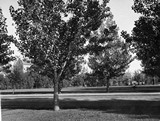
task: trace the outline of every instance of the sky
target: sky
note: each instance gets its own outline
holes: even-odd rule
[[[110,0],[110,1],[108,5],[111,9],[112,14],[113,12],[114,19],[119,28],[119,31],[125,30],[126,31],[130,34],[134,26],[134,21],[138,20],[138,19],[140,15],[140,14],[135,13],[132,9],[131,7],[133,4],[133,0]],[[127,71],[131,72],[132,73],[136,72],[134,71],[142,70],[141,63],[139,60],[134,60],[130,65],[129,69]]]
[[[112,14],[113,12],[114,19],[119,28],[119,31],[125,30],[126,31],[129,33],[131,33],[132,29],[134,26],[134,21],[139,19],[139,15],[135,13],[134,12],[131,8],[131,7],[133,4],[133,0],[110,0],[109,4],[108,5],[111,9]],[[9,12],[9,6],[15,6],[13,7],[18,8],[18,4],[17,4],[16,0],[0,0],[0,6],[2,9],[3,14],[7,19],[8,30],[8,34],[13,35],[15,35],[15,27],[13,25],[14,22],[13,22]],[[133,72],[137,70],[141,69],[140,62],[141,61],[136,60],[130,64],[129,72]],[[17,50],[12,44],[12,47],[15,51],[16,56],[21,54],[18,54]]]

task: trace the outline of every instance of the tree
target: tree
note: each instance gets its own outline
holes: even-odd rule
[[[117,77],[124,74],[126,70],[129,66],[129,64],[132,60],[126,43],[121,40],[119,36],[118,38],[118,31],[117,26],[113,20],[113,16],[112,16],[106,20],[99,31],[96,36],[91,37],[88,45],[89,47],[94,49],[94,51],[90,51],[89,66],[93,71],[93,73],[92,73],[95,77],[96,79],[96,76],[99,82],[100,82],[101,86],[107,85],[107,93],[109,90],[109,80],[114,77]]]
[[[10,66],[8,63],[13,60],[13,57],[11,56],[13,52],[13,51],[10,50],[10,45],[12,41],[13,43],[13,37],[8,35],[7,32],[6,18],[3,16],[2,10],[0,7],[0,72],[3,71],[10,71],[8,70]]]
[[[13,92],[14,94],[14,89],[17,88],[22,88],[23,82],[23,63],[21,59],[19,58],[17,58],[17,59],[13,65],[13,66],[12,70],[10,74],[8,74],[8,76],[12,84]]]
[[[132,34],[130,35],[123,31],[122,34],[126,40],[127,42],[131,43],[131,46],[136,54],[138,58],[138,59],[142,61],[142,66],[144,67],[144,71],[142,71],[148,75],[155,76],[160,76],[160,52],[159,54],[160,48],[159,49],[160,43],[160,3],[159,3],[154,0],[134,0],[134,4],[132,7],[135,12],[141,14],[141,17],[136,21],[135,22],[135,26],[132,31]]]
[[[84,86],[84,79],[82,74],[77,74],[79,75],[75,75],[72,79],[72,84],[71,82],[72,86]]]
[[[67,77],[66,73],[71,72],[71,74],[76,74],[79,70],[77,65],[78,63],[78,56],[88,51],[84,51],[84,45],[88,39],[87,38],[91,32],[97,30],[101,24],[102,20],[106,17],[109,16],[108,11],[109,11],[106,5],[108,1],[104,0],[101,5],[100,2],[96,0],[70,0],[66,1],[60,0],[37,0],[33,1],[29,0],[19,0],[18,3],[20,8],[16,10],[11,6],[10,11],[12,17],[15,22],[17,30],[17,33],[19,37],[20,41],[17,41],[16,45],[19,49],[23,55],[30,58],[32,62],[34,67],[39,68],[37,72],[42,73],[53,79],[54,85],[54,110],[59,110],[58,97],[58,84],[66,75]]]
[[[23,88],[28,89],[33,89],[35,81],[34,79],[30,74],[30,72],[26,71],[28,72],[25,72],[23,76],[24,76],[23,84]]]
[[[41,75],[38,73],[34,71],[31,71],[27,70],[29,71],[25,73],[25,79],[26,83],[25,81],[26,85],[27,83],[26,88],[28,84],[29,87],[36,88],[44,88],[51,87],[49,88],[53,87],[53,84],[51,79],[46,76]]]
[[[11,84],[9,79],[2,73],[0,73],[0,88],[1,90],[6,89],[11,89]]]
[[[103,80],[98,80],[96,76],[90,73],[86,73],[85,75],[84,82],[87,87],[93,87],[102,86],[102,82],[101,81]]]

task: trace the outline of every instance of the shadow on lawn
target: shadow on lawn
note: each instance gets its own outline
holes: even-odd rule
[[[91,110],[96,110],[101,111],[104,113],[110,113],[125,114],[130,115],[131,113],[132,118],[138,119],[138,118],[142,119],[147,117],[148,118],[160,119],[160,102],[156,100],[156,99],[152,101],[140,100],[122,100],[118,99],[106,100],[93,101],[87,100],[75,100],[70,98],[66,98],[62,100],[60,100],[60,108],[63,109],[72,109]],[[17,99],[3,99],[2,102],[2,109],[25,109],[44,110],[42,109],[48,110],[52,110],[53,108],[53,99],[51,98],[21,98]]]

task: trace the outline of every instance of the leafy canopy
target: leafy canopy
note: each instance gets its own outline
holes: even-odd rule
[[[160,53],[159,54],[160,48],[159,49],[160,43],[160,3],[157,2],[159,1],[152,0],[148,0],[144,1],[140,0],[135,0],[134,2],[133,9],[136,13],[140,13],[141,15],[141,17],[136,21],[135,22],[135,26],[133,29],[131,37],[130,35],[125,32],[122,33],[125,39],[129,42],[131,42],[131,44],[135,51],[137,55],[138,59],[142,61],[142,64],[144,68],[144,72],[147,74],[154,76],[155,75],[160,76]]]
[[[10,50],[10,45],[12,41],[13,43],[13,37],[8,35],[7,32],[8,34],[7,30],[6,19],[3,15],[1,7],[0,10],[0,71],[6,71],[7,68],[7,71],[10,66],[8,64],[12,59],[13,61],[13,57],[11,56],[13,52],[13,51]]]
[[[128,49],[128,45],[124,42],[122,41],[118,35],[118,28],[116,24],[113,20],[113,16],[111,16],[105,20],[98,31],[90,38],[89,43],[87,46],[89,49],[90,47],[89,67],[93,70],[92,76],[93,76],[98,79],[99,82],[101,82],[101,86],[107,85],[106,84],[106,79],[108,80],[115,77],[122,75],[123,75],[128,67],[129,63],[132,61],[130,53]]]
[[[86,43],[87,39],[91,32],[97,30],[101,24],[103,18],[109,16],[107,12],[109,8],[106,5],[107,1],[103,1],[100,5],[98,1],[86,0],[88,1],[78,0],[71,0],[67,1],[57,0],[52,1],[44,0],[29,1],[23,0],[19,0],[18,2],[21,8],[15,10],[11,5],[10,9],[11,15],[17,26],[17,33],[19,37],[20,41],[17,41],[16,45],[22,53],[24,55],[30,58],[35,66],[39,68],[42,73],[47,72],[46,74],[50,77],[54,77],[58,74],[60,78],[67,69],[72,70],[76,69],[77,71],[76,65],[78,57],[80,54],[88,52],[84,48],[84,44]]]
[[[23,67],[23,63],[21,59],[19,58],[17,58],[13,65],[11,73],[10,73],[6,76],[10,79],[12,86],[13,90],[15,88],[22,88],[22,84],[24,79]]]

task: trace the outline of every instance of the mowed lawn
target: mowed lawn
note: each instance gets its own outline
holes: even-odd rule
[[[103,110],[98,110],[80,109],[70,109],[64,110],[64,109],[57,112],[53,112],[52,110],[35,110],[17,109],[15,110],[4,110],[2,113],[2,121],[158,121],[160,120],[159,117],[151,115],[143,114],[126,114],[126,112],[124,111],[117,113],[110,109],[102,111]]]
[[[3,98],[2,96],[2,121],[159,121],[160,119],[160,95],[159,93],[155,94],[144,94],[146,93],[139,94],[133,93],[135,94],[127,94],[127,93],[123,95],[121,94],[111,94],[107,95],[99,94],[101,95],[95,94],[90,95],[84,94],[79,95],[75,94],[71,94],[69,95],[61,94],[60,97],[60,106],[61,110],[57,112],[53,112],[53,99],[52,95],[34,95],[26,97],[21,96],[17,98],[13,97],[9,97]]]

